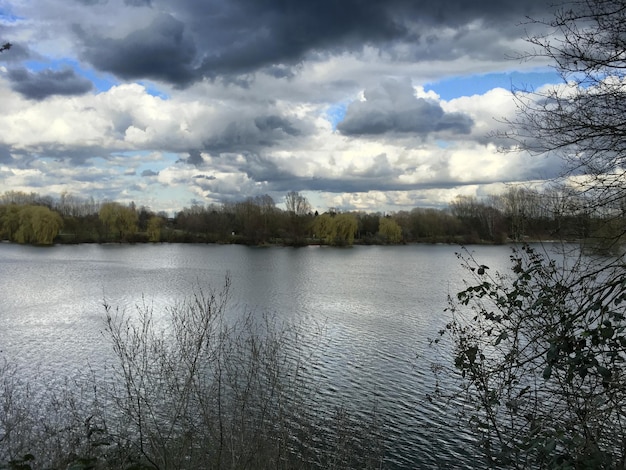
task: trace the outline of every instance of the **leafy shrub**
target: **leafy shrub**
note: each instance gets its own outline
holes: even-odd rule
[[[480,438],[479,444],[489,465],[513,468],[620,468],[626,457],[626,428],[623,421],[626,410],[626,377],[623,368],[626,357],[626,281],[623,265],[611,258],[600,261],[580,256],[574,260],[568,255],[560,263],[527,245],[511,255],[512,273],[507,276],[490,274],[487,267],[479,264],[468,254],[460,256],[475,281],[450,301],[451,320],[440,335],[450,337],[455,347],[454,369],[446,371],[457,376],[465,394],[467,422]],[[447,369],[438,368],[439,374]]]

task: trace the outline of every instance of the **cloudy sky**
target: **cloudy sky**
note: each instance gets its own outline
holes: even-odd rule
[[[537,87],[558,81],[546,64],[513,59],[529,47],[524,40],[527,17],[550,18],[546,0],[0,0],[0,43],[10,41],[14,46],[0,55],[0,192],[15,190],[58,196],[64,191],[78,196],[129,202],[171,212],[194,203],[210,204],[269,193],[280,204],[288,191],[300,191],[320,212],[332,206],[345,210],[393,211],[422,207],[443,207],[458,194],[478,196],[498,191],[506,183],[549,178],[558,172],[558,162],[549,158],[497,152],[503,143],[491,135],[514,110],[510,87]]]

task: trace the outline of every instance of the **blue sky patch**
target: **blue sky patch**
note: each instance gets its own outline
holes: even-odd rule
[[[344,119],[347,109],[347,105],[344,101],[340,103],[336,104],[329,107],[326,112],[326,116],[327,120],[331,123],[333,130],[336,130],[337,125]]]
[[[169,95],[159,90],[155,84],[151,82],[141,81],[137,82],[143,86],[147,93],[150,95],[166,100],[170,98]]]
[[[503,88],[508,90],[515,89],[533,89],[548,83],[553,84],[561,83],[560,77],[554,71],[548,70],[546,71],[526,72],[495,73],[480,75],[476,75],[446,79],[436,82],[424,85],[425,91],[433,91],[439,95],[442,99],[448,101],[459,97],[477,95],[483,94],[495,88]]]
[[[3,8],[0,7],[0,23],[12,24],[24,19],[24,18],[13,14],[10,10]]]

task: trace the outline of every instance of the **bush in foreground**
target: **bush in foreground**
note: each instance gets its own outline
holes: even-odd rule
[[[68,386],[64,392],[52,391],[44,397],[30,396],[28,385],[20,381],[18,372],[6,364],[0,372],[3,381],[0,385],[0,462],[8,469],[53,468],[197,469],[290,468],[380,468],[384,449],[375,415],[369,423],[354,418],[344,410],[325,415],[319,411],[320,399],[312,372],[324,338],[322,328],[312,332],[296,325],[281,324],[271,316],[256,317],[250,313],[235,318],[227,310],[230,284],[228,279],[220,292],[199,293],[189,300],[168,309],[166,319],[144,303],[129,314],[106,306],[105,336],[112,344],[115,360],[107,374],[92,374]],[[42,414],[39,403],[51,408]]]
[[[626,428],[622,419],[626,414],[626,376],[623,371],[626,358],[626,283],[623,264],[611,258],[573,257],[570,252],[555,258],[526,246],[513,252],[511,274],[493,274],[469,255],[461,256],[474,280],[450,302],[452,318],[440,335],[451,340],[455,350],[453,369],[437,368],[438,373],[448,372],[456,377],[465,395],[463,401],[463,423],[472,427],[475,432],[487,466],[495,468],[623,469],[626,461]]]

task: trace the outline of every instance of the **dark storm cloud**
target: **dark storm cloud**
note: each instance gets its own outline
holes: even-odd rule
[[[303,1],[285,6],[282,2],[241,0],[230,3],[228,7],[221,6],[224,16],[219,17],[227,28],[219,27],[207,35],[202,35],[202,41],[208,47],[202,66],[203,72],[210,76],[216,75],[245,73],[268,67],[282,65],[282,73],[286,73],[284,66],[297,64],[310,52],[359,48],[365,43],[376,43],[411,36],[405,26],[386,11],[385,2],[361,2],[354,0],[338,2],[333,0]]]
[[[269,115],[271,116],[257,117],[254,121],[255,125],[258,130],[262,132],[272,132],[278,130],[292,136],[296,136],[300,135],[300,131],[291,124],[288,120],[276,115]]]
[[[0,145],[0,163],[11,163],[13,162],[13,158],[11,152],[11,147],[7,145],[1,144]]]
[[[188,84],[193,78],[192,63],[196,54],[196,48],[190,36],[185,33],[185,25],[169,14],[161,14],[147,27],[135,31],[121,39],[102,38],[90,34],[78,25],[73,28],[83,43],[83,57],[99,69],[111,72],[124,79],[138,79],[145,78],[165,81],[182,86]]]
[[[510,172],[508,177],[502,176],[491,178],[478,177],[474,179],[460,182],[449,174],[447,163],[443,163],[441,168],[431,168],[436,171],[437,176],[428,181],[405,182],[400,178],[406,171],[392,166],[385,154],[381,154],[374,158],[370,166],[361,170],[348,170],[343,175],[336,177],[310,177],[304,178],[284,170],[279,170],[272,161],[265,157],[252,154],[246,156],[246,175],[254,181],[266,184],[268,190],[280,192],[295,190],[300,191],[314,191],[336,193],[366,193],[370,191],[408,191],[432,189],[452,189],[461,185],[488,185],[497,182],[509,183],[527,179],[536,179],[540,172],[544,177],[549,170],[549,163],[530,161],[517,171]],[[520,161],[516,160],[512,165],[520,165]],[[547,177],[558,176],[554,174]]]
[[[281,192],[294,190],[301,191],[318,191],[335,193],[381,191],[400,191],[439,188],[451,188],[459,185],[458,181],[453,180],[446,171],[442,171],[441,176],[430,182],[405,183],[398,178],[405,173],[402,169],[391,167],[386,154],[377,155],[370,166],[361,170],[349,169],[340,177],[323,177],[303,178],[286,169],[279,166],[271,157],[251,152],[246,152],[238,155],[244,159],[232,158],[225,154],[212,156],[212,162],[221,162],[223,168],[245,173],[248,178],[256,184],[264,184],[267,190]],[[216,183],[215,178],[199,175],[194,177],[196,184],[200,185],[205,188],[214,188]],[[469,184],[484,184],[493,183],[493,180],[476,180]]]
[[[183,161],[185,163],[193,165],[197,167],[201,167],[205,162],[203,157],[200,151],[198,150],[192,150],[188,151],[188,158],[179,160],[179,161]]]
[[[143,171],[142,170],[141,176],[143,177],[147,177],[158,176],[159,172],[156,172],[152,170],[148,169]]]
[[[124,0],[125,5],[136,7],[148,6],[148,7],[152,5],[152,1],[150,0]]]
[[[367,178],[346,176],[337,178],[299,178],[295,177],[289,181],[275,183],[270,186],[273,191],[286,191],[290,190],[305,191],[314,191],[334,193],[366,193],[370,191],[379,191],[383,192],[392,191],[408,191],[434,189],[452,189],[464,185],[486,185],[501,181],[497,181],[486,179],[478,179],[464,182],[442,179],[426,182],[405,183],[396,179],[388,178]],[[510,183],[518,180],[511,179]]]
[[[245,166],[239,169],[245,172],[250,179],[259,182],[266,182],[289,181],[295,177],[292,173],[281,168],[273,161],[269,158],[255,153],[245,153],[244,156],[246,162]]]
[[[4,44],[8,42],[12,43],[11,48],[0,53],[0,62],[13,63],[18,63],[24,60],[31,58],[31,52],[28,47],[22,44],[11,42],[7,39],[2,35],[0,40],[0,44]]]
[[[100,5],[107,4],[108,2],[108,0],[74,0],[78,3],[88,6]]]
[[[413,89],[408,81],[387,81],[380,86],[365,91],[365,101],[355,101],[348,106],[344,120],[337,124],[337,130],[345,135],[378,135],[388,133],[409,133],[421,136],[425,136],[431,133],[446,131],[456,134],[469,134],[473,125],[473,121],[469,116],[459,113],[446,113],[437,102],[416,97]]]
[[[84,94],[92,90],[93,86],[89,80],[76,74],[74,70],[68,68],[58,71],[48,69],[37,73],[33,73],[23,68],[9,70],[8,75],[12,88],[28,99],[42,100],[50,96],[57,95],[71,96]]]
[[[260,116],[253,119],[244,119],[240,121],[233,121],[228,124],[221,133],[205,141],[204,144],[206,149],[212,152],[254,152],[263,147],[270,147],[288,138],[301,136],[303,133],[297,126],[297,124],[283,117],[276,115],[269,115],[265,116]]]
[[[187,0],[183,4],[196,14],[196,18],[208,19],[212,13],[219,12],[214,18],[224,22],[225,28],[205,28],[212,33],[203,37],[208,48],[203,68],[207,74],[237,73],[246,72],[277,64],[296,64],[311,52],[336,52],[353,49],[358,50],[365,44],[383,47],[397,41],[415,44],[428,41],[430,36],[422,34],[422,30],[444,26],[460,28],[477,20],[483,20],[489,27],[505,19],[519,22],[524,20],[525,16],[546,8],[545,2],[541,0],[532,0],[521,2],[511,0],[472,2],[458,0],[433,2],[422,0],[342,0],[308,0],[286,4],[283,0],[230,0],[227,6],[214,1],[203,5]],[[512,23],[503,26],[511,30]],[[212,49],[209,44],[217,45],[216,49]],[[459,47],[463,42],[463,38],[459,38]],[[228,32],[235,32],[235,38]]]
[[[270,181],[268,187],[269,190],[280,192],[295,190],[298,191],[314,191],[334,193],[365,193],[369,191],[405,191],[438,188],[453,188],[459,186],[458,182],[439,181],[426,183],[405,183],[392,178],[359,177],[347,176],[335,178],[326,178],[322,177],[314,178],[300,178],[294,175],[293,178]]]
[[[384,178],[397,177],[403,174],[405,172],[400,168],[396,168],[391,165],[386,154],[381,154],[374,157],[372,164],[370,167],[358,173],[360,176],[368,178]]]
[[[63,162],[75,167],[93,167],[95,159],[109,160],[114,156],[109,149],[93,146],[69,146],[59,142],[45,147],[45,154],[40,154],[28,149],[24,154],[30,156],[33,161],[37,160],[42,157],[49,158],[58,162]]]
[[[96,67],[128,79],[149,78],[183,86],[202,78],[245,74],[261,70],[278,77],[291,77],[294,72],[292,67],[313,54],[320,56],[348,51],[359,51],[367,44],[384,50],[395,44],[403,43],[419,51],[413,59],[425,58],[434,51],[443,54],[437,57],[445,61],[464,54],[479,55],[492,50],[485,42],[479,49],[468,37],[469,25],[480,20],[482,29],[497,31],[498,36],[519,37],[520,31],[512,27],[524,20],[526,15],[541,16],[547,7],[545,0],[486,0],[479,2],[460,0],[444,0],[436,2],[421,0],[307,0],[286,3],[282,0],[125,0],[126,4],[135,7],[147,7],[163,12],[149,27],[137,30],[120,39],[112,39],[76,28],[85,47],[84,57]],[[438,33],[446,27],[458,30],[452,45],[446,40],[446,50],[437,45]],[[500,49],[494,48],[493,52],[501,53]]]
[[[210,154],[210,163],[208,166],[214,171],[235,174],[244,173],[252,182],[260,184],[266,184],[270,187],[277,186],[280,190],[283,186],[289,188],[292,180],[299,178],[288,170],[280,167],[271,157],[254,152],[245,151],[238,154],[226,153],[218,153]],[[214,176],[201,175],[197,175],[193,177],[195,183],[206,188],[219,186],[220,180]]]

